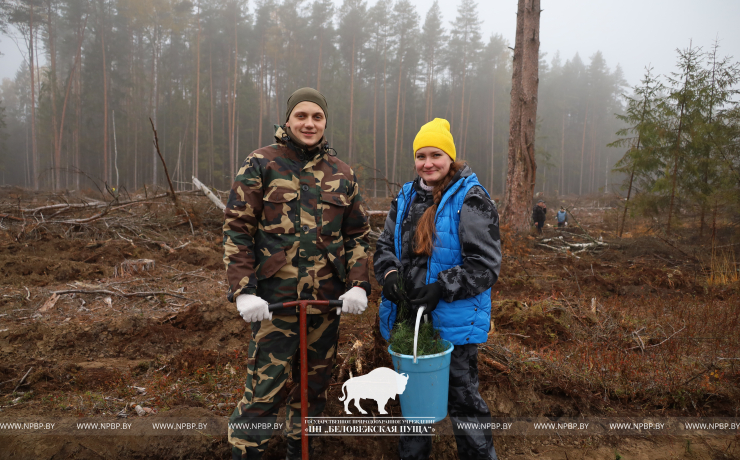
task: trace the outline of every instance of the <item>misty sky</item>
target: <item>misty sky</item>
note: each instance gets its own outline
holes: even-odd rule
[[[628,83],[634,85],[639,82],[646,65],[651,64],[657,73],[666,74],[673,70],[676,58],[676,48],[686,48],[692,38],[694,44],[707,50],[717,37],[721,42],[720,54],[733,56],[740,61],[740,28],[736,25],[740,17],[740,0],[622,0],[618,2],[591,0],[542,0],[541,33],[541,51],[546,52],[548,62],[559,49],[563,60],[569,59],[578,51],[585,62],[596,50],[601,50],[609,66],[613,69],[617,63],[621,64]],[[484,41],[493,33],[500,33],[514,45],[517,0],[483,0],[478,2],[479,14]],[[9,37],[1,36],[0,41],[0,78],[13,78],[22,58],[15,45]],[[448,27],[456,15],[457,0],[440,1],[440,5]],[[434,0],[413,0],[422,22]],[[250,11],[255,2],[250,0]],[[367,2],[372,5],[374,0]]]

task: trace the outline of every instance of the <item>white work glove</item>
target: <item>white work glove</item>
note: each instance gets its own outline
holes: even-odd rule
[[[272,313],[268,309],[268,303],[260,297],[250,294],[242,294],[237,297],[236,302],[237,309],[244,320],[251,323],[252,322],[261,321],[265,319],[272,319]]]
[[[340,311],[345,313],[360,314],[364,312],[367,307],[367,297],[365,289],[355,286],[338,298],[343,301],[343,307],[337,307],[337,314],[340,314]]]

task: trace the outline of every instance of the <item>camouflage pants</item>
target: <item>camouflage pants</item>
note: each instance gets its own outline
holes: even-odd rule
[[[228,439],[232,446],[232,457],[236,459],[260,459],[266,448],[273,430],[243,430],[233,426],[240,423],[243,427],[252,422],[265,422],[273,424],[283,403],[287,404],[286,413],[285,436],[295,440],[300,439],[301,433],[300,419],[301,415],[299,333],[299,316],[275,316],[270,320],[252,323],[252,336],[248,351],[248,371],[244,395],[230,417]],[[338,336],[339,317],[333,310],[325,314],[312,314],[307,316],[308,372],[308,416],[319,416],[326,405],[326,392],[331,379]],[[295,385],[289,394],[284,386],[291,371]]]
[[[490,429],[457,428],[462,423],[482,424],[491,422],[491,416],[488,406],[479,393],[477,344],[467,344],[465,345],[456,345],[451,355],[450,376],[448,395],[448,410],[456,440],[459,459],[472,460],[498,460],[494,447]],[[399,455],[402,460],[425,460],[430,457],[432,449],[432,437],[426,436],[401,436],[399,443]]]

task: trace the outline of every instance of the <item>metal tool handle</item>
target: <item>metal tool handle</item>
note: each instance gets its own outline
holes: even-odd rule
[[[279,303],[269,304],[267,309],[272,312],[285,308],[294,307],[299,305],[304,302],[308,305],[324,306],[339,307],[341,308],[343,304],[343,300],[330,300],[326,301],[310,300],[305,301],[293,301]]]
[[[414,343],[414,364],[418,363],[417,362],[417,354],[418,336],[421,318],[426,307],[424,306],[420,306],[417,311],[416,322],[415,320]]]

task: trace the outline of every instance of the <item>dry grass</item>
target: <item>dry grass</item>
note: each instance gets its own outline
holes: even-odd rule
[[[734,251],[729,249],[723,250],[718,250],[713,247],[708,268],[707,284],[711,287],[724,286],[740,281],[740,272],[738,269]]]
[[[538,391],[557,391],[584,401],[599,412],[614,403],[638,404],[641,408],[689,410],[698,413],[717,413],[714,404],[724,402],[721,412],[730,412],[740,397],[740,337],[737,332],[740,315],[740,296],[733,294],[724,299],[698,300],[677,302],[657,296],[628,300],[617,298],[594,301],[568,299],[535,301],[530,305],[519,303],[500,305],[496,332],[483,347],[483,352],[499,362],[505,362],[513,372],[512,379],[521,385],[533,386]]]

